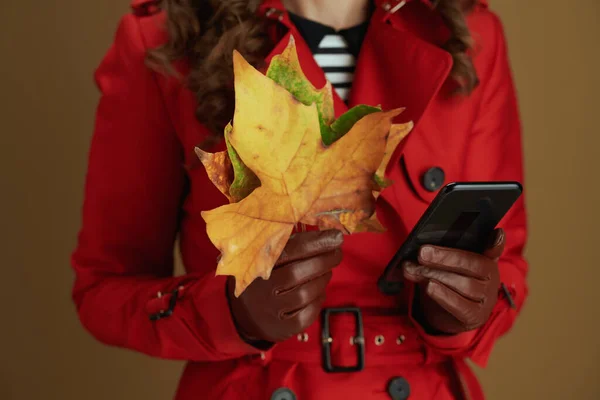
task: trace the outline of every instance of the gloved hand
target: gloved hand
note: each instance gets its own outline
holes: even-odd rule
[[[228,283],[228,288],[231,310],[240,334],[246,341],[258,347],[268,347],[269,343],[283,341],[300,333],[312,324],[319,315],[325,298],[325,289],[332,276],[332,269],[341,262],[343,237],[342,232],[335,230],[297,233],[291,237],[277,262],[269,280],[257,279],[237,298],[233,295],[234,282],[231,278]]]
[[[496,229],[493,234],[491,243],[482,255],[454,249],[431,246],[423,246],[419,251],[418,263],[404,262],[403,273],[406,279],[417,284],[413,309],[414,318],[431,334],[455,334],[479,328],[487,321],[497,301],[500,288],[500,278],[497,262],[503,251],[505,242],[505,235],[503,229]]]

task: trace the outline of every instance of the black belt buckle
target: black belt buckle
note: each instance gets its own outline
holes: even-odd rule
[[[365,365],[365,345],[364,332],[361,312],[359,308],[350,307],[344,308],[325,308],[322,312],[322,328],[321,332],[322,346],[323,367],[327,373],[357,372],[363,370]],[[356,346],[357,352],[357,363],[353,366],[335,366],[332,364],[331,349],[332,343],[334,339],[331,337],[330,326],[330,318],[332,314],[345,314],[349,313],[354,315],[356,324],[355,335],[352,339],[352,343]]]

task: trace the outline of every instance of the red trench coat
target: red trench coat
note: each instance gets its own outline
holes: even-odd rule
[[[144,65],[145,51],[167,40],[162,27],[164,16],[151,0],[135,0],[132,14],[123,17],[113,43],[94,76],[102,93],[89,158],[82,227],[72,263],[76,276],[73,295],[82,324],[100,341],[158,357],[189,361],[176,396],[178,400],[216,399],[237,400],[292,399],[287,387],[299,400],[342,399],[390,399],[388,384],[401,389],[393,398],[428,399],[483,398],[480,387],[463,360],[469,358],[479,365],[485,365],[496,339],[510,329],[526,297],[527,264],[522,254],[526,238],[526,215],[522,198],[502,222],[507,238],[506,250],[499,263],[502,280],[516,305],[513,309],[502,292],[490,319],[482,328],[455,336],[441,337],[428,336],[407,312],[412,289],[409,284],[401,296],[385,296],[378,291],[376,281],[399,245],[435,196],[441,182],[432,180],[431,167],[442,168],[447,181],[522,180],[522,163],[520,123],[502,26],[497,16],[481,1],[467,21],[478,44],[474,61],[482,83],[470,97],[450,96],[454,85],[448,78],[452,57],[438,46],[448,37],[443,24],[426,0],[412,1],[392,14],[384,1],[378,1],[359,59],[348,106],[364,103],[390,108],[407,107],[396,122],[414,121],[417,126],[394,155],[387,174],[395,182],[378,200],[378,214],[388,230],[386,234],[359,234],[348,237],[344,245],[344,260],[328,286],[326,307],[354,306],[363,309],[365,348],[365,370],[355,373],[325,373],[322,366],[320,321],[315,323],[305,334],[276,346],[264,354],[244,343],[236,333],[225,294],[225,278],[214,276],[218,253],[207,237],[201,212],[224,204],[227,200],[210,183],[203,168],[184,169],[195,161],[193,149],[208,133],[194,118],[195,98],[176,78],[155,73]],[[291,33],[296,37],[301,64],[309,79],[318,87],[325,83],[324,75],[287,16],[279,0],[265,0],[258,12],[291,30],[277,44],[269,58],[283,50]],[[353,315],[332,316],[332,363],[350,365],[356,362],[356,347],[348,340],[355,335]],[[172,316],[151,322],[149,315],[168,308],[172,290],[181,287]],[[186,275],[173,277],[173,247],[177,234]],[[336,96],[335,109],[338,115],[349,108]],[[185,75],[186,65],[177,65]]]

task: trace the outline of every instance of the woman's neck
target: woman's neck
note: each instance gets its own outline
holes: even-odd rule
[[[302,17],[312,20],[331,27],[337,30],[349,28],[360,24],[364,22],[368,19],[369,3],[370,0],[345,0],[341,3],[340,0],[283,0],[284,6],[291,12]]]

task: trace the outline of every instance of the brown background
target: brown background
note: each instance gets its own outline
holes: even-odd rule
[[[78,324],[69,296],[72,279],[68,256],[75,243],[88,146],[97,94],[90,75],[111,41],[119,16],[127,10],[127,0],[75,1],[0,0],[0,52],[0,162],[2,223],[0,229],[2,272],[0,279],[0,399],[20,400],[39,399],[171,399],[182,366],[178,363],[151,359],[128,351],[109,348],[95,342]],[[505,22],[521,105],[525,134],[528,200],[532,233],[528,253],[532,266],[530,275],[531,297],[514,330],[498,344],[488,369],[480,373],[490,399],[600,399],[599,292],[600,266],[594,254],[598,254],[600,146],[600,53],[600,5],[597,0],[492,0],[493,5]]]

